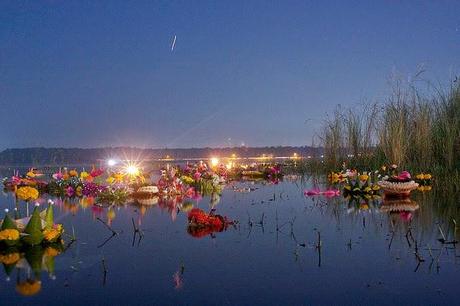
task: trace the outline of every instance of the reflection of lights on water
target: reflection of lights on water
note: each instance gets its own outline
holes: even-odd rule
[[[211,166],[214,167],[218,166],[219,164],[219,159],[217,157],[213,157],[212,159],[211,157],[210,163],[211,161]]]
[[[107,165],[110,167],[112,167],[116,165],[117,163],[118,162],[114,159],[110,159],[107,161]]]

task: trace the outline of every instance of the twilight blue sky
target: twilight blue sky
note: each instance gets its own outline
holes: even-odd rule
[[[243,141],[248,146],[310,144],[314,130],[337,104],[354,105],[367,100],[381,99],[388,91],[388,79],[395,70],[403,76],[413,73],[422,63],[427,70],[426,79],[443,84],[460,71],[460,1],[352,1],[103,1],[2,1],[0,6],[0,148],[38,146],[63,146],[96,147],[114,145],[129,145],[147,147],[186,147],[240,145]],[[177,35],[176,49],[171,53],[170,46],[173,35]]]

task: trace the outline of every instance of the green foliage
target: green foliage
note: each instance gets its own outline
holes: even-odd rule
[[[2,223],[1,230],[10,229],[16,229],[17,231],[17,227],[15,223],[8,214],[6,214]]]
[[[43,240],[44,236],[42,232],[42,227],[39,209],[40,208],[36,207],[35,208],[31,217],[28,223],[25,228],[24,233],[28,235],[24,236],[22,240],[27,244],[30,245],[36,245],[40,244]]]
[[[53,227],[54,223],[54,215],[53,206],[54,205],[50,204],[47,209],[46,211],[45,220],[45,227],[46,229],[50,229]]]
[[[373,103],[354,109],[345,109],[338,107],[331,118],[327,118],[319,134],[320,144],[324,149],[324,158],[321,167],[330,170],[340,169],[344,162],[346,167],[367,168],[376,168],[383,164],[397,164],[402,168],[414,171],[428,171],[439,174],[444,174],[448,172],[460,172],[460,84],[454,84],[448,92],[436,91],[434,95],[418,89],[412,84],[404,85],[398,80],[384,103]]]

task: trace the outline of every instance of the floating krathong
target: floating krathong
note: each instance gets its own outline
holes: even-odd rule
[[[408,197],[410,194],[410,192],[418,188],[419,184],[414,181],[404,182],[379,181],[378,184],[383,191],[386,196],[393,196]]]
[[[393,176],[385,180],[382,180],[377,183],[384,192],[385,196],[402,197],[408,197],[410,194],[410,192],[418,188],[419,184],[412,180],[409,172],[403,171],[397,176]]]
[[[315,196],[322,195],[326,197],[332,197],[339,196],[340,194],[340,190],[336,189],[330,189],[322,191],[318,189],[313,189],[311,190],[305,190],[304,193],[305,196]]]
[[[142,204],[139,200],[145,200],[152,199],[158,196],[159,190],[157,186],[144,186],[139,188],[136,191],[131,194],[132,197]]]
[[[212,213],[214,212],[209,213],[209,214],[198,208],[193,208],[188,214],[188,218],[189,224],[187,229],[188,233],[194,237],[199,238],[209,235],[211,235],[215,232],[221,232],[227,229],[228,225],[232,225],[236,222],[230,220],[223,216]]]
[[[47,209],[40,213],[38,205],[36,206],[30,218],[26,218],[15,220],[12,219],[7,212],[1,224],[0,239],[0,249],[7,247],[26,245],[31,246],[56,243],[61,242],[61,237],[64,231],[62,225],[54,223],[53,210],[51,203]]]

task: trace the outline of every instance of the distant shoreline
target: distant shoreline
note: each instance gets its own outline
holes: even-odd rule
[[[35,165],[44,165],[52,167],[63,165],[69,166],[73,165],[92,164],[98,163],[109,158],[114,158],[126,160],[147,160],[151,161],[161,159],[181,160],[186,159],[204,159],[212,157],[228,158],[233,157],[233,158],[276,157],[287,157],[295,155],[301,157],[305,157],[309,156],[314,157],[323,154],[322,148],[317,148],[309,146],[271,146],[269,147],[235,147],[213,148],[187,148],[165,149],[145,149],[128,147],[100,148],[29,148],[7,149],[0,153],[0,166],[5,167]]]

